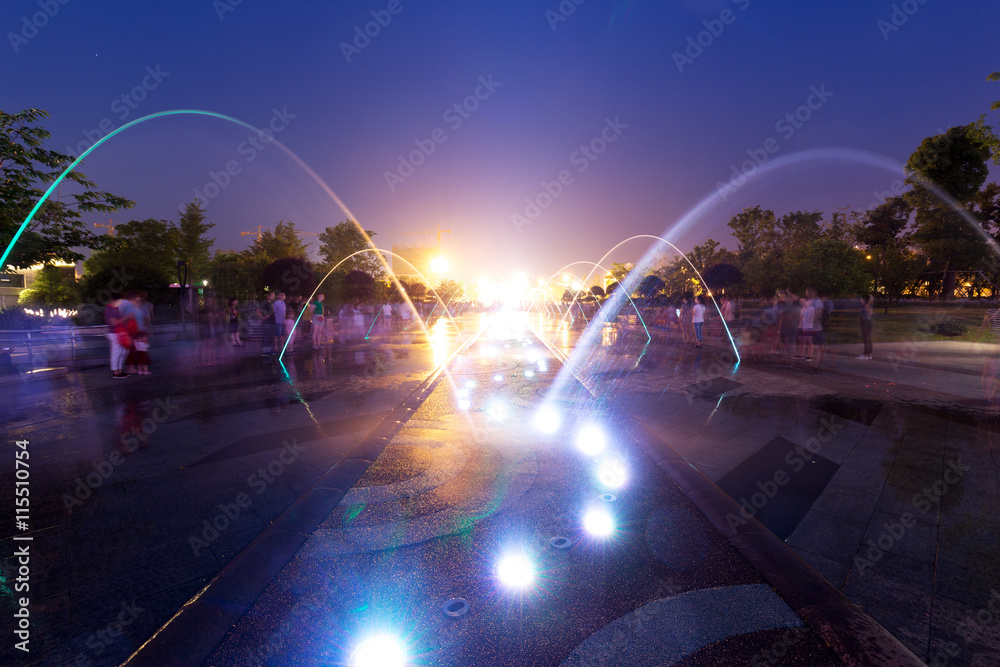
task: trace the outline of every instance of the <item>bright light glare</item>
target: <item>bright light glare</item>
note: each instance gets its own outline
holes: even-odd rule
[[[497,374],[493,377],[494,381],[499,383],[503,381],[503,377],[501,374]]]
[[[507,419],[508,413],[508,408],[505,403],[498,399],[494,399],[489,405],[486,410],[487,416],[498,423],[502,423]]]
[[[512,588],[525,588],[533,583],[535,575],[534,568],[531,562],[523,554],[513,554],[506,556],[499,561],[497,569],[497,575],[501,582],[505,585]]]
[[[588,533],[596,537],[606,537],[610,535],[614,532],[614,522],[610,514],[605,510],[596,508],[588,511],[584,518],[584,526]]]
[[[438,274],[442,274],[448,271],[449,265],[447,259],[442,256],[438,256],[431,260],[430,267],[433,272]]]
[[[559,428],[561,424],[561,416],[557,410],[550,406],[542,406],[535,415],[533,419],[533,423],[536,428],[543,433],[551,435],[555,433]]]
[[[585,454],[591,456],[599,454],[606,448],[607,442],[605,433],[598,425],[586,425],[577,433],[576,442],[577,448]]]
[[[528,378],[530,378],[534,377],[534,372],[532,369],[528,369],[524,371],[524,376]]]
[[[352,657],[351,663],[352,667],[404,667],[407,661],[406,651],[397,638],[390,635],[377,635],[369,638],[358,645]]]
[[[463,411],[468,411],[471,407],[471,401],[467,398],[462,397],[458,401],[458,408]]]
[[[600,463],[598,470],[598,477],[601,483],[606,487],[615,489],[620,488],[624,485],[627,480],[627,471],[623,462],[618,459],[608,459]]]

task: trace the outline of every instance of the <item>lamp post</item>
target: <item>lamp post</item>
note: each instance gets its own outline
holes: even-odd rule
[[[179,304],[181,313],[182,327],[182,335],[184,340],[187,340],[186,331],[186,319],[184,309],[184,300],[188,270],[187,262],[184,260],[177,260],[177,271],[180,290]]]

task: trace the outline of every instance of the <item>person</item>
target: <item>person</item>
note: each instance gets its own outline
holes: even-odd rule
[[[273,339],[275,324],[275,315],[273,307],[275,296],[275,292],[268,292],[264,301],[258,304],[257,309],[257,314],[262,323],[262,354],[269,355],[274,353],[273,349],[270,345]]]
[[[988,327],[993,335],[995,343],[992,350],[985,356],[982,380],[984,397],[991,411],[996,408],[996,392],[1000,370],[1000,348],[996,347],[1000,344],[1000,308],[992,310],[986,310],[980,329]]]
[[[276,298],[272,304],[275,322],[273,333],[273,341],[275,354],[281,353],[285,331],[285,325],[287,306],[285,299],[286,296],[284,292],[278,292]]]
[[[815,312],[811,302],[807,297],[801,297],[799,303],[800,307],[799,314],[798,337],[798,342],[800,354],[796,355],[796,358],[804,358],[808,361],[813,360],[813,340]]]
[[[118,379],[128,377],[124,370],[124,366],[128,351],[128,347],[122,337],[127,337],[126,322],[127,318],[123,314],[121,310],[122,300],[120,294],[113,294],[112,299],[104,309],[104,318],[108,328],[107,336],[110,344],[110,365],[113,378]]]
[[[400,307],[400,317],[403,331],[408,330],[410,324],[411,314],[411,308],[408,303],[404,302]]]
[[[784,296],[784,307],[782,311],[780,330],[781,341],[787,360],[802,357],[798,352],[798,333],[800,318],[800,310],[798,296],[785,289]]]
[[[691,320],[695,330],[696,342],[695,348],[702,348],[703,340],[703,327],[705,320],[705,313],[704,298],[700,295],[695,298],[695,303],[692,309],[692,318]]]
[[[284,318],[284,332],[287,339],[287,352],[291,354],[294,350],[295,320],[298,313],[294,301],[287,301]]]
[[[864,346],[863,353],[855,358],[870,360],[873,358],[873,344],[872,340],[873,322],[874,300],[873,295],[869,294],[861,298],[860,319],[860,326],[862,341]]]
[[[324,337],[325,321],[324,308],[323,303],[325,295],[319,292],[311,305],[312,321],[312,331],[313,349],[321,349]]]
[[[736,319],[735,314],[735,303],[728,297],[723,295],[721,312],[724,326],[721,331],[721,338],[723,343],[727,343],[727,329],[729,333],[728,335],[734,335]]]
[[[137,369],[138,374],[143,375],[150,375],[149,365],[151,365],[150,356],[148,352],[149,347],[148,334],[143,331],[139,331],[134,338],[134,356],[130,355],[133,364]]]
[[[816,372],[821,364],[824,355],[825,345],[825,331],[831,320],[832,300],[828,306],[825,300],[820,298],[815,289],[807,288],[806,293],[808,302],[813,309],[813,319],[810,339],[811,351],[809,358],[811,362],[811,370]]]
[[[679,316],[680,326],[682,337],[682,343],[686,344],[691,342],[692,320],[692,310],[691,299],[689,296],[685,296],[681,304]]]
[[[240,322],[239,301],[235,297],[230,299],[228,311],[228,331],[230,343],[235,347],[240,347],[244,345],[240,342],[239,328]]]

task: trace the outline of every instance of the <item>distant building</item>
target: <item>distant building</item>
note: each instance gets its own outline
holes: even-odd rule
[[[43,265],[39,264],[26,269],[19,269],[13,272],[0,273],[0,307],[15,306],[22,291],[31,287],[38,272],[42,269]],[[53,262],[53,265],[63,270],[65,278],[71,276],[78,281],[83,275],[83,265],[82,261],[74,264],[62,262]]]

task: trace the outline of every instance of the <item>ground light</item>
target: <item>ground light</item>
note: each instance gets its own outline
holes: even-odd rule
[[[613,518],[608,511],[600,508],[594,508],[587,511],[583,521],[585,530],[594,537],[609,537],[614,531],[615,527]]]
[[[407,660],[406,650],[398,639],[391,635],[377,635],[368,638],[358,645],[353,655],[350,663],[352,667],[405,667]]]
[[[559,428],[561,424],[561,416],[557,410],[551,406],[543,405],[536,413],[532,421],[536,429],[545,434],[550,435],[555,433]]]
[[[599,426],[591,424],[581,428],[576,437],[576,445],[579,450],[585,454],[590,456],[594,456],[601,453],[606,448],[607,442],[606,436],[603,430]]]
[[[598,478],[601,484],[609,488],[616,489],[621,488],[627,482],[627,470],[624,463],[619,459],[606,459],[599,464],[598,469]]]
[[[509,588],[523,589],[529,586],[534,582],[535,574],[534,566],[527,557],[522,554],[508,554],[499,561],[497,567],[497,575],[500,581]]]

